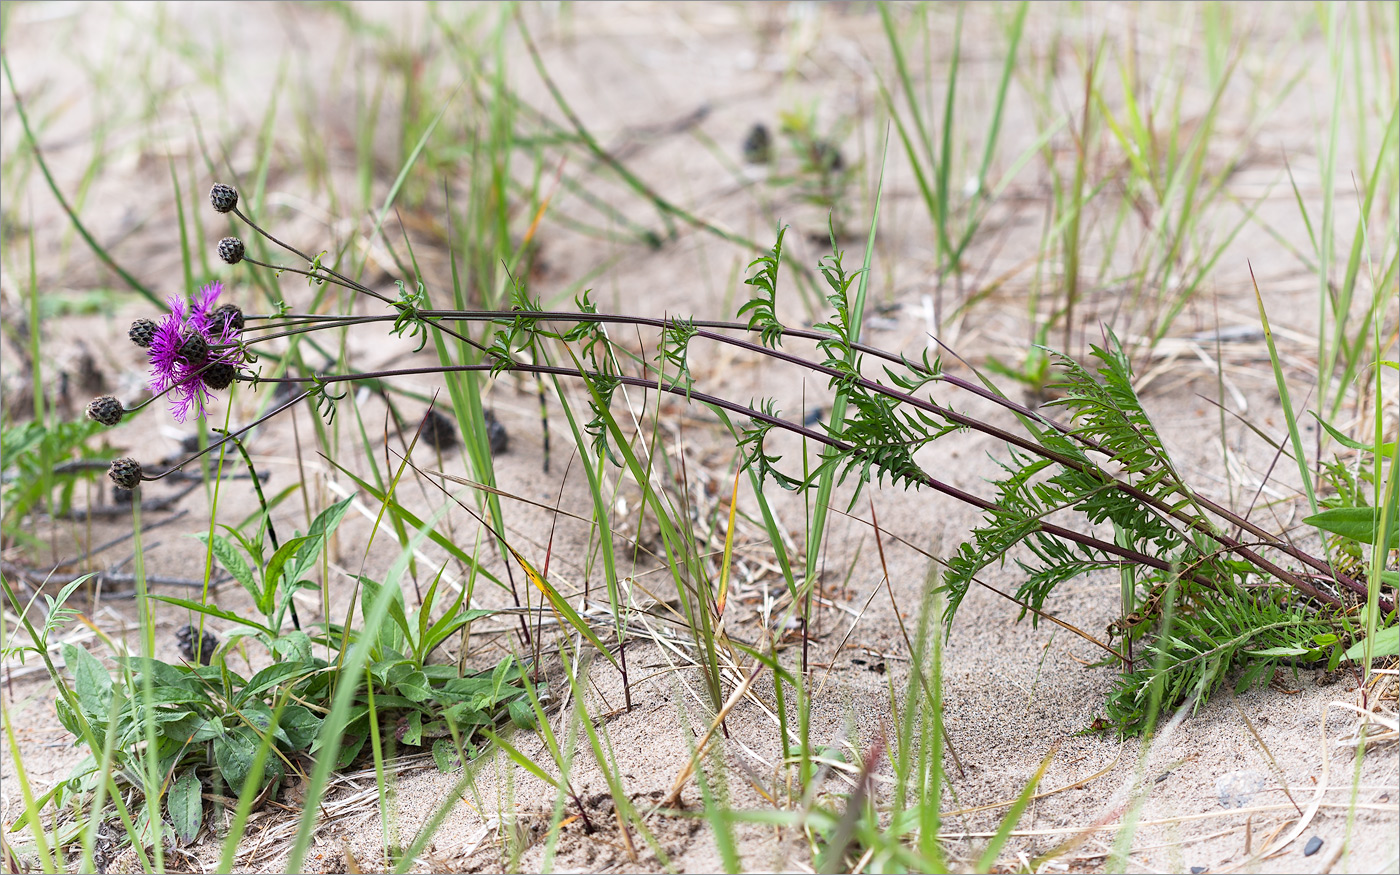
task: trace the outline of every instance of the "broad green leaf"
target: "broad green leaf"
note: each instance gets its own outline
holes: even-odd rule
[[[343,769],[349,766],[359,754],[368,738],[369,734],[367,730],[359,733],[346,734],[342,742],[335,764],[336,768]]]
[[[411,700],[419,703],[427,701],[434,696],[426,677],[421,671],[413,671],[399,682],[395,688],[398,693]]]
[[[288,704],[284,710],[280,726],[287,736],[294,750],[304,750],[311,744],[320,728],[322,721],[306,707],[299,704]]]
[[[217,718],[207,718],[195,713],[187,713],[183,719],[163,727],[167,735],[183,739],[186,743],[193,744],[209,740],[221,736],[224,732],[222,720]]]
[[[289,661],[274,664],[260,671],[251,678],[235,700],[235,704],[240,706],[245,702],[255,697],[259,697],[267,690],[280,685],[288,679],[308,674],[315,669],[302,663]]]
[[[200,782],[192,767],[185,770],[171,785],[166,796],[167,811],[176,833],[183,842],[188,843],[193,841],[198,833],[202,820],[202,799]]]
[[[226,784],[235,788],[241,787],[249,772],[259,743],[257,735],[246,726],[236,726],[213,742],[216,764]]]
[[[443,692],[451,699],[463,701],[468,698],[477,696],[483,693],[489,695],[494,688],[491,679],[480,677],[465,677],[451,680],[443,685]]]
[[[1343,536],[1359,543],[1369,544],[1373,542],[1376,536],[1379,520],[1379,509],[1370,507],[1345,507],[1329,509],[1305,518],[1303,522],[1325,531]],[[1400,544],[1400,530],[1393,524],[1388,527],[1390,532],[1388,549],[1396,549]]]
[[[474,707],[469,703],[463,702],[448,707],[443,713],[445,718],[456,725],[489,725],[493,722],[491,717],[486,713]]]
[[[403,607],[403,591],[395,586],[390,598],[385,617],[377,631],[376,638],[381,650],[400,651],[404,642],[409,634],[409,628]],[[370,609],[383,585],[369,578],[361,576],[360,580],[361,586],[361,609],[362,617],[370,617]],[[385,655],[381,651],[380,658]]]
[[[313,655],[311,638],[304,632],[299,630],[295,630],[285,634],[272,642],[271,648],[278,657],[284,660],[310,664],[314,662],[320,665]]]
[[[534,729],[537,722],[535,713],[529,702],[523,698],[517,698],[510,701],[507,705],[508,712],[513,723],[521,729]]]
[[[462,764],[452,740],[448,738],[439,738],[434,741],[432,747],[432,754],[435,763],[440,772],[447,773],[460,768]]]
[[[202,686],[190,671],[161,661],[144,657],[128,657],[121,660],[122,664],[131,672],[134,680],[140,681],[148,671],[156,687],[170,687],[191,691],[202,692]]]
[[[1400,625],[1391,627],[1377,631],[1373,638],[1372,657],[1391,657],[1400,656]],[[1345,653],[1346,658],[1353,660],[1363,659],[1365,654],[1365,639],[1354,643]]]
[[[288,587],[296,584],[307,571],[314,565],[328,534],[337,527],[345,515],[354,495],[324,510],[312,523],[309,531],[298,550],[293,561],[287,566],[286,575]]]

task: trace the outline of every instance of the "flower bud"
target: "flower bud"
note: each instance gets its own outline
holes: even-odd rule
[[[119,487],[127,489],[135,489],[142,479],[142,468],[139,462],[131,458],[121,458],[112,462],[108,473],[111,480]]]
[[[101,396],[91,401],[86,410],[87,417],[105,426],[114,426],[120,422],[125,411],[120,401],[112,396]]]
[[[220,259],[231,265],[239,263],[245,256],[245,244],[237,237],[226,237],[219,241],[217,249]]]
[[[220,361],[215,363],[203,372],[203,383],[212,390],[221,391],[227,388],[235,379],[237,372],[236,368],[230,363],[224,361]]]
[[[148,319],[137,319],[131,326],[128,332],[129,337],[138,347],[149,348],[157,329],[156,323]]]
[[[239,197],[237,191],[233,187],[220,183],[213,186],[210,192],[210,201],[215,210],[220,213],[227,213],[234,209],[237,205]]]
[[[179,350],[179,355],[189,364],[196,367],[202,366],[207,360],[209,353],[209,344],[199,331],[195,330],[187,333],[182,340]]]
[[[241,332],[245,326],[245,318],[242,309],[235,304],[229,303],[216,308],[211,315],[215,329],[221,329],[226,322],[234,331]]]

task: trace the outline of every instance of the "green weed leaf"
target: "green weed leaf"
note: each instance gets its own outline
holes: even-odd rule
[[[166,804],[171,823],[178,837],[185,843],[193,842],[199,831],[203,817],[201,785],[193,767],[185,769],[171,785],[166,795]]]
[[[1380,509],[1368,507],[1344,507],[1330,509],[1305,518],[1302,522],[1333,534],[1337,534],[1362,544],[1371,544],[1376,538],[1380,520]],[[1390,538],[1386,549],[1393,550],[1400,548],[1400,531],[1393,520],[1388,527]]]

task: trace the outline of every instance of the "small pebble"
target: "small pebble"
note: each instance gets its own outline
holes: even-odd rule
[[[1189,872],[1190,870],[1191,875],[1200,875],[1207,872],[1208,868],[1204,866],[1191,866]]]
[[[1226,808],[1242,808],[1249,804],[1257,793],[1267,786],[1268,780],[1259,773],[1247,770],[1240,770],[1221,776],[1214,785],[1221,805]]]
[[[1304,852],[1304,856],[1311,856],[1317,853],[1323,845],[1323,840],[1317,836],[1312,836],[1305,845]]]
[[[809,427],[816,425],[821,421],[824,414],[824,409],[820,407],[815,407],[808,410],[804,416],[803,425]]]

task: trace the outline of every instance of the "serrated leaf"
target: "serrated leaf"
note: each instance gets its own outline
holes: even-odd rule
[[[108,719],[112,693],[112,680],[107,671],[95,657],[84,648],[64,642],[62,649],[65,663],[74,679],[74,692],[83,710],[91,720],[99,720],[105,725]]]
[[[212,554],[222,567],[234,577],[255,600],[259,598],[259,591],[255,575],[245,560],[242,553],[227,539],[217,534],[209,537],[207,533],[200,536],[209,544]]]
[[[171,784],[166,796],[166,804],[171,823],[178,837],[186,844],[193,842],[199,831],[202,821],[202,796],[200,782],[193,767],[187,769]]]

